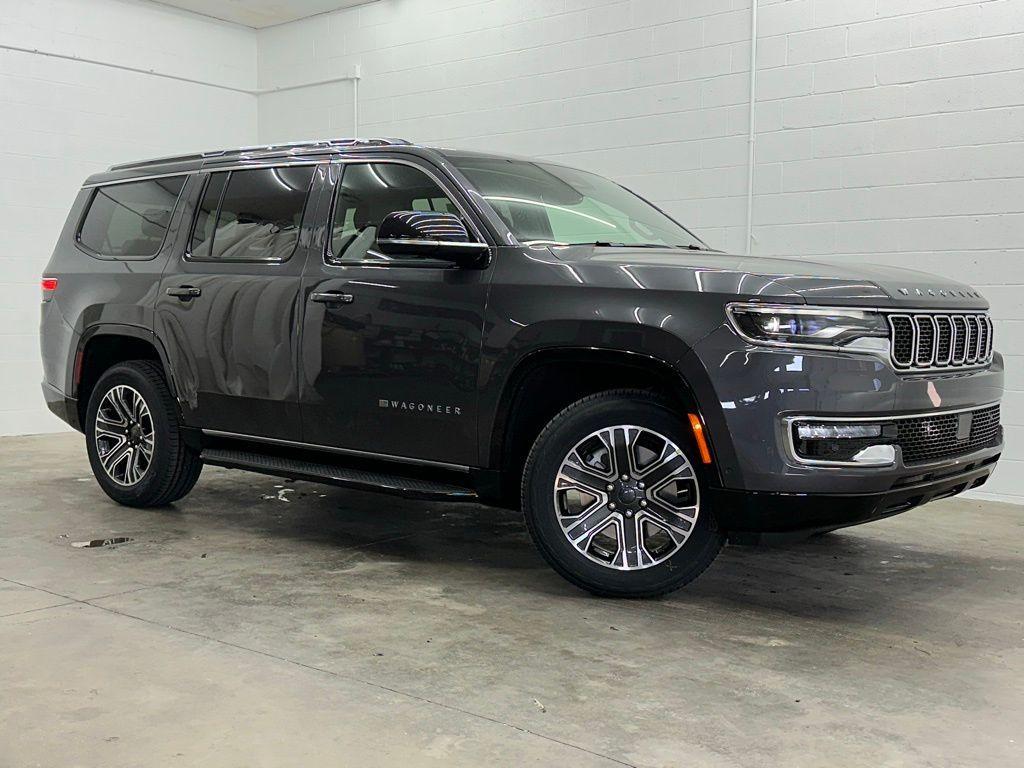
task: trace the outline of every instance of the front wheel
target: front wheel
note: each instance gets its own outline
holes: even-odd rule
[[[85,430],[89,460],[98,483],[109,497],[121,504],[137,507],[163,506],[185,496],[196,483],[203,466],[198,454],[186,445],[181,434],[175,402],[159,367],[149,361],[139,360],[115,365],[104,373],[92,390],[86,414]]]
[[[577,586],[602,596],[652,597],[678,589],[705,571],[725,543],[711,513],[691,437],[678,413],[662,400],[642,391],[625,390],[601,393],[581,399],[558,414],[539,435],[529,455],[524,472],[522,493],[525,521],[540,552],[558,573]]]

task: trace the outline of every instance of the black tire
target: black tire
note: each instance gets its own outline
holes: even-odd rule
[[[596,595],[610,597],[655,597],[676,590],[700,575],[714,560],[725,543],[725,537],[718,528],[708,502],[707,485],[690,430],[684,426],[683,417],[666,402],[642,390],[614,390],[586,397],[574,403],[555,416],[537,438],[527,459],[522,480],[523,511],[529,531],[540,553],[557,572],[573,584]],[[655,431],[673,442],[686,456],[695,471],[700,501],[699,512],[687,539],[677,551],[656,564],[630,570],[619,570],[592,560],[574,546],[563,532],[554,495],[555,481],[565,456],[582,440],[596,431],[619,425],[631,425]]]
[[[120,504],[133,507],[157,507],[169,504],[185,496],[197,482],[203,466],[198,454],[186,445],[182,436],[175,402],[159,366],[147,360],[121,362],[107,370],[96,384],[91,393],[86,413],[85,431],[88,455],[93,472],[100,486],[109,497]],[[97,415],[104,398],[113,388],[121,385],[127,385],[136,391],[143,399],[151,417],[153,432],[153,457],[141,478],[133,484],[124,484],[115,481],[103,467],[95,434]]]

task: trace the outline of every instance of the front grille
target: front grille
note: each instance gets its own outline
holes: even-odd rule
[[[891,359],[896,369],[912,371],[974,367],[988,364],[992,359],[993,343],[992,322],[986,313],[954,314],[913,313],[909,314],[891,314],[887,317],[890,329]]]
[[[905,465],[937,461],[971,453],[997,443],[1001,436],[1000,417],[1000,407],[996,405],[972,411],[947,413],[928,416],[896,420],[898,431],[895,443],[901,447]],[[965,421],[970,418],[969,430]]]

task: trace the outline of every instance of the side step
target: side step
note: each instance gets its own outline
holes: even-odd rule
[[[280,477],[300,479],[329,484],[387,493],[418,499],[456,501],[475,501],[478,495],[472,490],[457,485],[379,472],[350,468],[332,464],[299,460],[254,452],[237,450],[205,448],[200,455],[204,463],[223,467],[241,469]]]

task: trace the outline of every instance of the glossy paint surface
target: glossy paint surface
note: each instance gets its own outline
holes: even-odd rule
[[[74,232],[86,192],[78,198],[46,274],[61,279],[57,297],[44,305],[42,331],[46,382],[73,398],[70,369],[84,336],[129,327],[152,338],[166,363],[186,424],[203,428],[471,467],[496,468],[493,441],[519,370],[538,354],[556,350],[609,351],[660,362],[697,396],[722,484],[727,488],[793,492],[854,492],[888,488],[901,470],[824,470],[792,465],[781,445],[780,428],[784,414],[879,414],[921,411],[954,407],[998,402],[1003,386],[1000,356],[985,370],[945,377],[900,376],[878,355],[772,349],[747,344],[728,325],[724,307],[733,301],[949,310],[986,309],[987,302],[968,286],[920,273],[888,268],[734,256],[713,251],[660,248],[523,246],[440,151],[413,147],[381,147],[321,156],[296,252],[287,262],[273,264],[191,262],[185,258],[185,245],[201,180],[191,178],[162,252],[147,262],[119,262],[94,258],[75,247]],[[338,163],[366,158],[398,160],[425,168],[446,182],[477,236],[491,247],[485,259],[471,268],[424,260],[339,265],[328,258],[329,219]],[[167,288],[197,287],[202,294],[187,302],[166,294]],[[284,158],[231,160],[249,167],[289,161]],[[314,294],[349,294],[348,303],[322,303]],[[218,168],[216,159],[190,164],[193,170]],[[96,179],[122,178],[130,172],[118,171]]]
[[[298,440],[301,436],[298,403],[297,370],[297,305],[300,279],[309,239],[301,236],[296,252],[284,263],[250,263],[194,261],[184,257],[184,244],[175,258],[169,260],[156,295],[154,326],[155,334],[163,341],[175,378],[184,421],[191,426],[268,437]],[[185,220],[190,221],[199,196],[200,184],[195,182],[188,191]],[[199,289],[200,295],[185,301],[166,292],[185,288]]]

